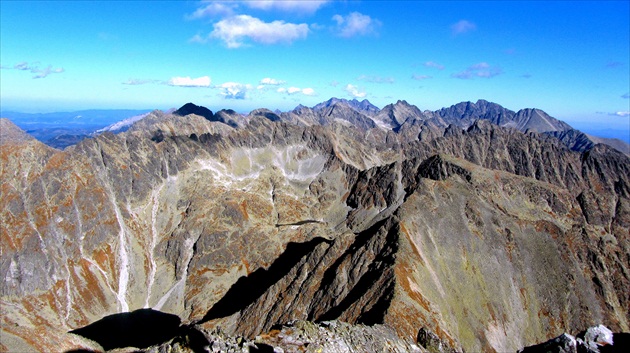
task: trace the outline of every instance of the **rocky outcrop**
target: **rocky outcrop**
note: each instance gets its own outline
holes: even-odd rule
[[[149,309],[176,317],[185,330],[141,348],[159,351],[215,342],[244,349],[246,342],[289,350],[293,341],[309,342],[307,349],[372,349],[450,351],[511,351],[601,322],[616,332],[629,331],[630,245],[630,158],[601,144],[577,153],[553,136],[501,127],[481,118],[467,127],[430,125],[432,120],[406,119],[398,132],[367,124],[370,117],[338,102],[316,111],[305,107],[290,114],[259,110],[234,127],[193,114],[183,116],[153,112],[121,134],[106,133],[59,152],[36,141],[8,140],[1,148],[2,286],[1,350],[46,351],[106,348],[76,334],[102,319]],[[328,347],[326,342],[338,342],[337,348]]]
[[[627,352],[630,347],[630,334],[619,333],[615,334],[609,329],[602,325],[598,325],[589,328],[575,337],[569,334],[565,333],[555,338],[540,344],[526,347],[519,351],[519,353],[556,352],[563,353],[574,353],[583,352],[587,353],[614,352]]]
[[[265,352],[304,353],[329,352],[331,353],[356,352],[378,353],[383,352],[396,352],[400,353],[425,352],[422,348],[412,342],[408,342],[398,337],[391,328],[381,325],[352,325],[338,321],[325,321],[318,324],[306,321],[293,321],[286,324],[279,325],[269,332],[262,333],[253,339],[249,339],[241,336],[231,336],[219,329],[208,331],[199,331],[192,329],[178,337],[161,345],[148,348],[146,353],[155,353],[168,352],[185,353],[202,351],[234,353]]]

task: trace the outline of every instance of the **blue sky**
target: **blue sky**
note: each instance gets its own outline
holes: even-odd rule
[[[402,98],[422,109],[434,110],[463,101],[489,100],[514,110],[533,106],[575,125],[589,124],[603,128],[630,129],[630,1],[497,2],[341,1],[129,1],[96,2],[92,1],[2,1],[0,7],[1,109],[40,112],[98,108],[165,109],[191,101],[215,110],[229,108],[244,112],[261,107],[288,110],[300,103],[309,106],[333,97],[367,99],[380,107]]]

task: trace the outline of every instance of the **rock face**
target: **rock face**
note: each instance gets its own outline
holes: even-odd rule
[[[35,139],[29,135],[14,124],[8,119],[4,118],[0,118],[0,145],[5,145],[31,141]]]
[[[450,107],[460,115],[460,124],[453,125],[453,114],[422,112],[402,101],[371,115],[340,100],[316,109],[302,107],[281,115],[261,108],[242,119],[229,110],[216,113],[226,121],[208,119],[196,114],[183,116],[153,112],[122,134],[105,133],[59,152],[27,138],[13,128],[2,132],[1,166],[2,308],[0,351],[61,351],[105,348],[75,333],[104,318],[144,310],[177,316],[184,331],[151,348],[161,352],[187,341],[209,346],[212,331],[240,349],[248,342],[288,348],[288,340],[306,342],[325,351],[349,349],[372,351],[511,351],[601,322],[617,332],[630,330],[630,158],[600,143],[576,152],[556,137],[535,131],[565,126],[535,109],[513,114],[493,103],[479,102]],[[523,131],[501,125],[523,123]]]

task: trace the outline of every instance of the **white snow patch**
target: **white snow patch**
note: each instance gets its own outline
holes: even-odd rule
[[[92,135],[97,135],[107,131],[115,132],[120,130],[124,128],[130,127],[132,125],[136,122],[144,118],[151,113],[145,113],[122,120],[101,129],[96,130]]]
[[[149,302],[151,295],[153,285],[154,285],[157,268],[157,264],[154,257],[154,253],[157,242],[157,238],[158,234],[156,226],[157,214],[159,207],[159,196],[165,185],[164,182],[160,187],[152,192],[152,196],[151,198],[152,202],[151,217],[151,239],[149,247],[148,256],[149,256],[150,268],[148,276],[147,294],[144,307],[149,309]]]
[[[126,292],[128,287],[129,277],[129,259],[125,229],[123,218],[120,210],[116,202],[114,194],[110,187],[108,187],[110,202],[112,203],[116,218],[120,228],[118,235],[119,248],[118,257],[120,266],[119,271],[118,292],[116,295],[120,305],[121,312],[129,312],[129,307],[126,298]]]
[[[310,155],[306,146],[298,145],[285,147],[245,148],[236,149],[232,153],[228,163],[222,163],[213,159],[198,160],[199,170],[207,170],[214,174],[216,182],[226,187],[230,187],[233,183],[258,179],[263,171],[268,168],[277,168],[287,180],[299,182],[310,182],[323,170],[327,157],[320,155]]]

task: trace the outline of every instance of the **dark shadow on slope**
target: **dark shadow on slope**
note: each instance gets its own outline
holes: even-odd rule
[[[324,274],[320,288],[320,290],[325,290],[325,287],[332,284],[333,280],[337,275],[337,271],[342,262],[349,256],[355,253],[358,249],[363,247],[375,236],[382,226],[386,223],[387,219],[376,222],[373,226],[372,226],[356,235],[354,241],[342,255],[328,268]]]
[[[391,266],[394,262],[394,256],[398,249],[397,241],[398,237],[396,226],[392,226],[387,232],[384,246],[366,271],[341,302],[323,314],[316,317],[313,312],[309,313],[308,320],[314,320],[318,322],[337,319],[354,303],[366,295],[378,281],[383,287],[373,292],[378,298],[373,306],[368,310],[360,314],[356,322],[371,325],[382,323],[386,312],[389,307],[394,291],[394,274]],[[333,282],[340,265],[346,257],[351,256],[360,249],[368,245],[370,240],[377,236],[387,221],[383,220],[358,235],[355,241],[346,251],[325,273],[319,291],[326,291]]]
[[[387,232],[384,246],[380,251],[368,269],[341,302],[316,319],[318,321],[324,321],[337,319],[356,302],[365,297],[372,287],[380,283],[381,288],[371,291],[374,295],[378,297],[373,306],[359,315],[356,321],[363,324],[370,325],[383,323],[385,313],[389,307],[394,293],[394,275],[393,271],[394,257],[398,249],[397,239],[398,237],[396,226],[392,226]],[[372,229],[371,236],[366,239],[360,239],[364,246],[372,236],[378,236],[378,227],[376,230]]]
[[[215,319],[229,316],[242,310],[253,303],[264,294],[266,290],[288,274],[293,267],[306,255],[313,251],[317,245],[328,240],[321,238],[315,238],[304,243],[288,243],[285,251],[272,263],[268,269],[260,268],[248,275],[240,278],[227,292],[208,312],[200,322],[201,323]]]
[[[318,223],[320,224],[325,223],[317,220],[316,220],[305,220],[301,221],[290,223],[276,224],[276,227],[291,226],[296,226],[314,223]]]
[[[70,331],[70,333],[76,334],[92,340],[100,344],[106,350],[129,347],[145,348],[168,341],[180,333],[180,325],[181,321],[178,316],[150,309],[141,309],[131,312],[115,314],[107,316],[85,327]]]

